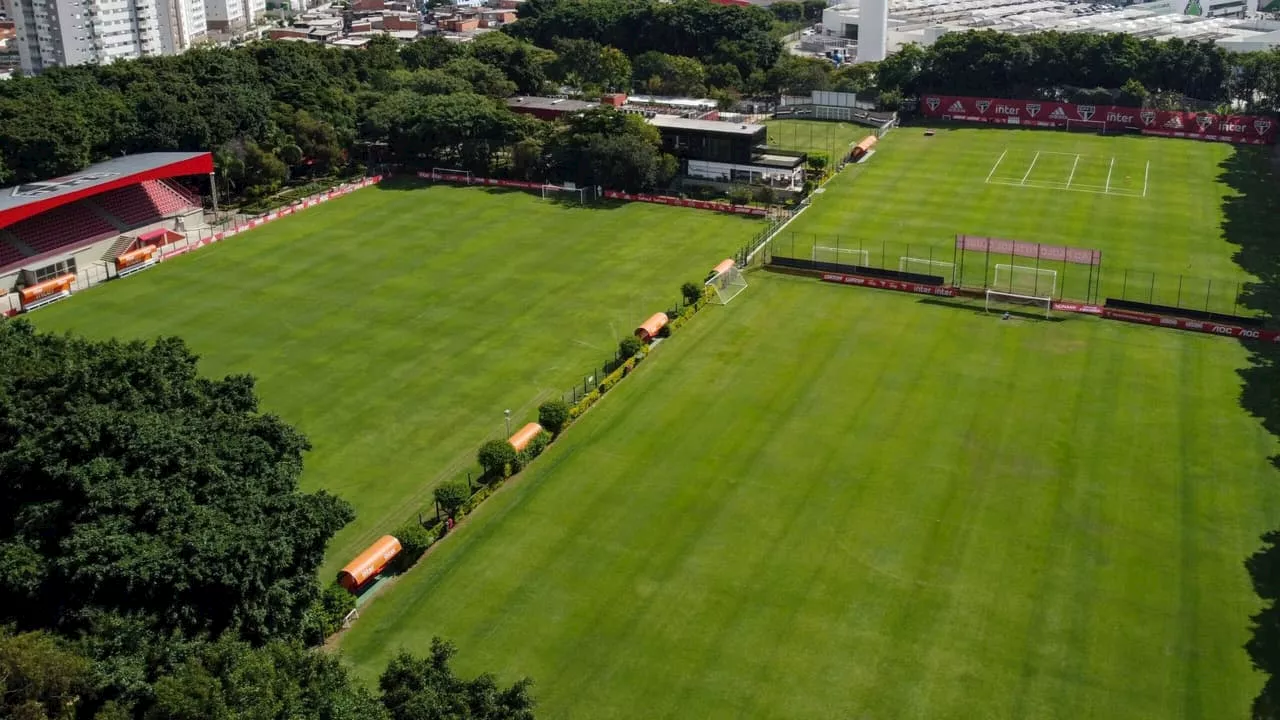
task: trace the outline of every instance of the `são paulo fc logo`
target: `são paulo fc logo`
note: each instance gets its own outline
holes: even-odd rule
[[[1095,106],[1089,105],[1081,105],[1077,107],[1077,113],[1081,120],[1086,121],[1090,121],[1096,112]]]
[[[1207,115],[1201,115],[1196,118],[1196,122],[1202,132],[1208,130],[1213,125],[1214,121],[1213,116]]]
[[[1041,109],[1041,105],[1037,103],[1027,103],[1025,106],[1027,112],[1029,116],[1033,118],[1037,116]]]
[[[1154,124],[1156,117],[1156,113],[1153,111],[1142,111],[1140,114],[1141,120],[1144,126],[1150,126]]]
[[[926,100],[926,104],[931,111],[936,111],[939,106],[941,102],[939,98],[935,97],[927,97]]]
[[[977,100],[975,104],[980,114],[985,114],[990,106],[990,101],[986,100]]]
[[[1272,127],[1272,121],[1260,119],[1254,121],[1254,127],[1259,135],[1266,135]]]

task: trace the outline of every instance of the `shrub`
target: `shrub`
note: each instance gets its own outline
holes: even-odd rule
[[[527,466],[530,461],[544,452],[551,442],[552,436],[549,432],[544,431],[534,437],[520,454],[522,457],[522,466]]]
[[[538,413],[538,421],[540,425],[553,435],[560,433],[568,423],[570,418],[569,411],[569,405],[561,399],[555,399],[546,402],[539,406]]]
[[[477,492],[466,499],[462,506],[459,516],[464,516],[471,513],[477,506],[491,495],[494,490],[490,487],[482,487]]]
[[[412,521],[402,526],[392,533],[401,544],[402,550],[393,563],[391,568],[396,572],[403,572],[413,565],[426,551],[435,540],[429,531],[416,521]]]
[[[484,471],[485,477],[491,480],[501,479],[507,477],[510,469],[509,465],[516,460],[516,452],[509,442],[502,440],[490,440],[482,445],[477,454],[477,460]]]
[[[628,336],[619,341],[619,352],[621,360],[626,360],[632,358],[643,349],[643,344],[641,340],[634,336]]]
[[[347,614],[356,607],[356,597],[334,581],[324,586],[304,615],[302,626],[304,641],[309,645],[319,645],[329,636],[341,629],[342,623]]]
[[[440,485],[434,491],[435,499],[444,513],[450,517],[454,517],[467,501],[470,495],[469,487],[465,481],[458,480]]]
[[[756,192],[756,198],[758,202],[767,205],[771,205],[775,204],[777,197],[776,192],[771,186],[761,186]]]
[[[744,205],[749,203],[751,198],[751,193],[750,189],[744,186],[734,186],[728,193],[728,197],[731,203],[738,205]]]
[[[691,281],[682,284],[681,289],[681,293],[684,299],[685,304],[692,305],[702,298],[703,290],[703,286]]]

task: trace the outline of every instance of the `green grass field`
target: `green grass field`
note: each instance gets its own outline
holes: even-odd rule
[[[1233,192],[1218,180],[1222,165],[1236,150],[1225,144],[1168,141],[1160,138],[1116,137],[1023,130],[941,129],[931,138],[916,126],[890,132],[867,162],[844,170],[848,177],[829,184],[814,206],[790,225],[773,245],[777,255],[810,258],[814,244],[841,251],[821,250],[818,259],[857,262],[862,257],[877,266],[898,269],[903,256],[956,264],[953,238],[959,233],[1102,250],[1101,296],[1233,312],[1239,283],[1251,279],[1231,260],[1236,249],[1224,236],[1222,207]],[[1055,295],[1084,300],[1090,279],[1086,266],[1045,263],[1057,273]],[[987,258],[978,252],[965,257],[963,284],[982,286],[985,269],[989,285],[997,263],[1036,266],[1035,258]],[[936,273],[947,273],[947,266],[935,266]]]
[[[395,186],[361,191],[34,313],[31,319],[44,330],[70,330],[93,337],[150,338],[171,333],[183,337],[202,358],[202,372],[213,375],[247,371],[258,378],[263,407],[302,429],[313,443],[303,478],[305,488],[332,490],[355,505],[357,517],[331,544],[324,572],[327,577],[379,535],[414,517],[437,483],[471,465],[481,442],[504,434],[503,409],[511,408],[515,423],[535,419],[537,404],[560,394],[613,354],[617,341],[650,314],[676,303],[681,281],[698,279],[758,230],[758,223],[730,216],[637,203],[592,210],[555,204],[525,193],[464,188]]]
[[[400,647],[424,649],[435,634],[458,642],[462,669],[536,678],[542,717],[1045,718],[1242,718],[1260,683],[1241,648],[1255,603],[1242,563],[1278,510],[1277,471],[1265,460],[1277,443],[1237,407],[1238,381],[1230,369],[1245,364],[1245,351],[1235,342],[1083,318],[1059,323],[1009,320],[904,296],[756,273],[747,292],[725,309],[715,308],[672,339],[513,485],[495,497],[418,569],[365,611],[342,647],[369,678]]]
[[[767,139],[770,146],[791,150],[827,154],[833,167],[837,158],[848,153],[852,144],[873,133],[873,129],[851,123],[818,121],[814,120],[769,120],[764,123],[768,129]]]

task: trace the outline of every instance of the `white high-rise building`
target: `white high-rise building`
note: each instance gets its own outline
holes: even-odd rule
[[[225,33],[237,33],[242,31],[253,24],[255,20],[266,12],[266,5],[265,0],[203,0],[209,30]]]
[[[877,62],[885,59],[887,52],[888,18],[888,0],[860,0],[856,58],[856,62]]]
[[[51,67],[87,64],[105,64],[120,59],[183,52],[206,35],[205,11],[201,0],[11,0],[20,60],[24,74],[37,74]]]

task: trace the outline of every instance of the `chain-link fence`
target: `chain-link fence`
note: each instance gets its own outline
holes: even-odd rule
[[[952,244],[940,245],[889,239],[874,241],[838,235],[822,236],[784,231],[774,238],[767,251],[769,255],[811,262],[816,269],[835,264],[943,277],[945,284],[976,290],[989,289],[1087,303],[1103,303],[1109,298],[1216,315],[1249,317],[1256,314],[1240,302],[1250,283],[1243,280],[1100,266],[991,252],[958,249]]]

